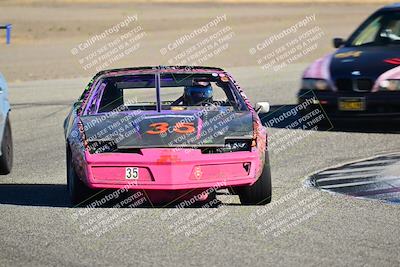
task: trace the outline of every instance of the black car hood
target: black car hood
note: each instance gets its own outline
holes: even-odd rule
[[[209,111],[199,116],[192,112],[165,113],[143,112],[140,114],[115,114],[104,119],[104,115],[97,115],[83,116],[80,118],[85,129],[86,138],[89,142],[102,141],[115,141],[117,148],[134,148],[157,147],[184,147],[197,146],[201,147],[216,146],[224,146],[226,138],[252,138],[253,131],[252,114],[250,111],[238,112],[228,112],[220,110],[218,111]],[[188,122],[192,123],[196,130],[192,133],[188,134],[184,134],[173,130],[174,126],[184,122]],[[151,125],[159,122],[166,123],[171,127],[169,131],[164,134],[149,134],[148,131],[155,130]]]
[[[331,77],[333,80],[347,78],[367,78],[375,80],[382,74],[387,71],[400,65],[394,62],[389,63],[385,61],[390,59],[400,58],[400,46],[371,46],[367,47],[346,47],[339,49],[332,57],[330,68]]]

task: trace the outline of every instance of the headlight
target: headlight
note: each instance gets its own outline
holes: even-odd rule
[[[113,141],[89,141],[88,144],[89,152],[92,154],[97,154],[102,153],[113,152],[117,150],[117,147],[115,142]]]
[[[384,80],[382,81],[381,81],[379,86],[380,90],[385,91],[400,91],[400,80]]]
[[[227,152],[244,151],[251,151],[251,142],[250,140],[246,141],[238,141],[230,140],[225,143],[225,147],[222,149]]]
[[[241,151],[251,151],[251,140],[226,140],[225,142],[225,146],[221,148],[217,148],[216,151],[218,153],[236,152]]]
[[[249,140],[227,140],[225,141],[225,145],[224,147],[210,148],[203,148],[202,151],[203,154],[225,153],[233,152],[246,151],[251,151],[251,147],[252,141],[251,139]]]
[[[311,79],[307,78],[302,80],[302,89],[311,90],[321,90],[319,91],[327,90],[329,89],[329,85],[327,81],[322,79]]]

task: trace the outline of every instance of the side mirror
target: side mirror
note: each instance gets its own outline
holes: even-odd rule
[[[270,110],[270,104],[267,102],[258,102],[255,106],[255,111],[258,113],[268,113]]]
[[[82,103],[82,101],[77,101],[73,103],[73,106],[74,108]]]
[[[333,40],[333,44],[335,48],[338,48],[345,44],[345,41],[341,38],[334,38]]]

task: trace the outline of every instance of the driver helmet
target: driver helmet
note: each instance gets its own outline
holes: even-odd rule
[[[186,86],[184,89],[184,101],[185,105],[201,105],[205,103],[212,103],[213,99],[213,90],[211,85],[210,82],[197,82],[195,85],[191,86]]]

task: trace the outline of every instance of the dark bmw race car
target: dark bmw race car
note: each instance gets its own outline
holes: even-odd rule
[[[314,97],[313,104],[308,107],[312,110],[320,105],[331,118],[360,118],[364,117],[369,118],[375,117],[393,119],[399,118],[400,112],[400,4],[395,4],[381,9],[373,14],[345,41],[339,38],[334,39],[334,46],[339,49],[335,52],[320,59],[307,68],[303,75],[302,87],[298,94],[299,103],[303,103],[307,99]]]
[[[171,201],[175,198],[189,197],[210,188],[227,188],[239,194],[242,204],[263,204],[271,202],[271,181],[268,156],[266,152],[266,129],[261,123],[257,113],[250,104],[243,92],[230,75],[221,69],[202,67],[142,67],[136,68],[109,70],[98,73],[86,88],[79,100],[75,103],[64,124],[66,143],[68,188],[72,202],[78,204],[87,199],[93,194],[95,189],[119,189],[144,190],[152,202]],[[268,113],[269,106],[267,102],[257,104],[256,109]]]

